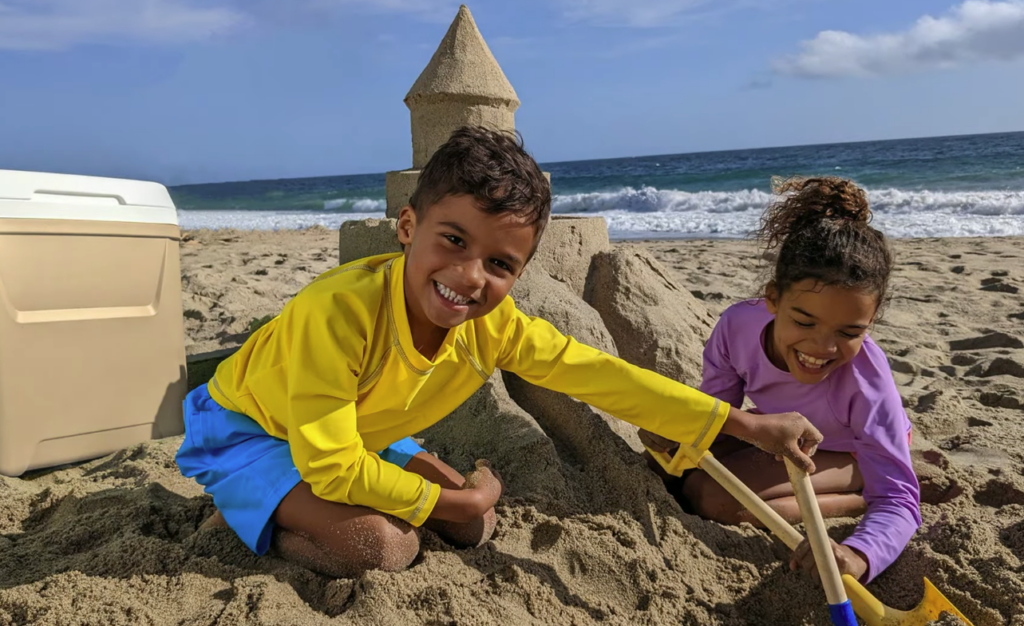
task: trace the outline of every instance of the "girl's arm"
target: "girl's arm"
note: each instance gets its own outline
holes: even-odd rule
[[[896,560],[921,524],[919,504],[919,484],[912,465],[909,446],[909,423],[887,365],[884,370],[877,366],[866,372],[859,372],[864,392],[856,395],[851,402],[851,424],[855,437],[855,452],[864,484],[863,496],[867,505],[867,512],[852,535],[841,543],[862,552],[869,564],[862,582],[869,582]]]

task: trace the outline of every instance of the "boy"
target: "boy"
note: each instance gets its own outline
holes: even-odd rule
[[[536,249],[550,214],[550,187],[517,136],[471,126],[456,131],[425,165],[409,204],[400,211],[397,230],[404,252],[365,258],[325,272],[295,296],[275,319],[258,329],[235,354],[222,363],[209,383],[193,390],[185,401],[186,435],[176,459],[184,475],[195,478],[213,496],[218,512],[207,524],[229,525],[251,550],[263,555],[273,543],[276,554],[327,575],[349,578],[369,569],[400,570],[410,565],[420,549],[415,527],[426,526],[457,546],[478,545],[489,539],[494,525],[494,506],[503,491],[499,478],[483,460],[465,478],[408,438],[443,418],[470,397],[498,369],[514,372],[532,384],[562,392],[666,438],[705,450],[720,432],[740,437],[770,452],[789,456],[806,469],[822,435],[797,413],[753,417],[693,389],[582,344],[558,332],[550,323],[520,313],[507,295]]]

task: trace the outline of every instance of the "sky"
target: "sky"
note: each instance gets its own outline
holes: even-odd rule
[[[482,34],[521,100],[515,121],[531,153],[542,162],[896,138],[1024,130],[1024,1],[824,0],[468,0],[467,4]],[[409,112],[402,100],[444,35],[460,4],[447,0],[0,0],[0,168],[138,178],[174,184],[383,172],[411,167]]]

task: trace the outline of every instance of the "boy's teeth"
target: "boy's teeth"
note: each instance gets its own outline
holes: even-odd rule
[[[798,358],[802,364],[810,368],[818,369],[824,366],[830,361],[826,359],[817,359],[809,356],[797,351]]]
[[[445,298],[454,303],[460,305],[464,305],[468,303],[469,299],[459,295],[445,285],[435,281],[436,284],[439,291]]]

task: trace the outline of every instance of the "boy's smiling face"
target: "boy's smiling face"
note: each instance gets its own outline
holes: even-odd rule
[[[410,206],[403,207],[398,218],[398,236],[406,251],[405,291],[411,329],[417,346],[431,338],[443,338],[449,329],[469,320],[483,316],[497,307],[510,291],[534,249],[536,228],[513,214],[489,214],[479,209],[473,197],[468,195],[449,195],[417,215]]]
[[[821,286],[812,279],[806,279],[788,287],[780,298],[773,289],[768,289],[767,308],[775,317],[765,347],[769,359],[780,369],[788,371],[801,383],[812,384],[822,381],[834,370],[851,361],[859,352],[878,307],[877,295],[860,290],[834,286]]]

